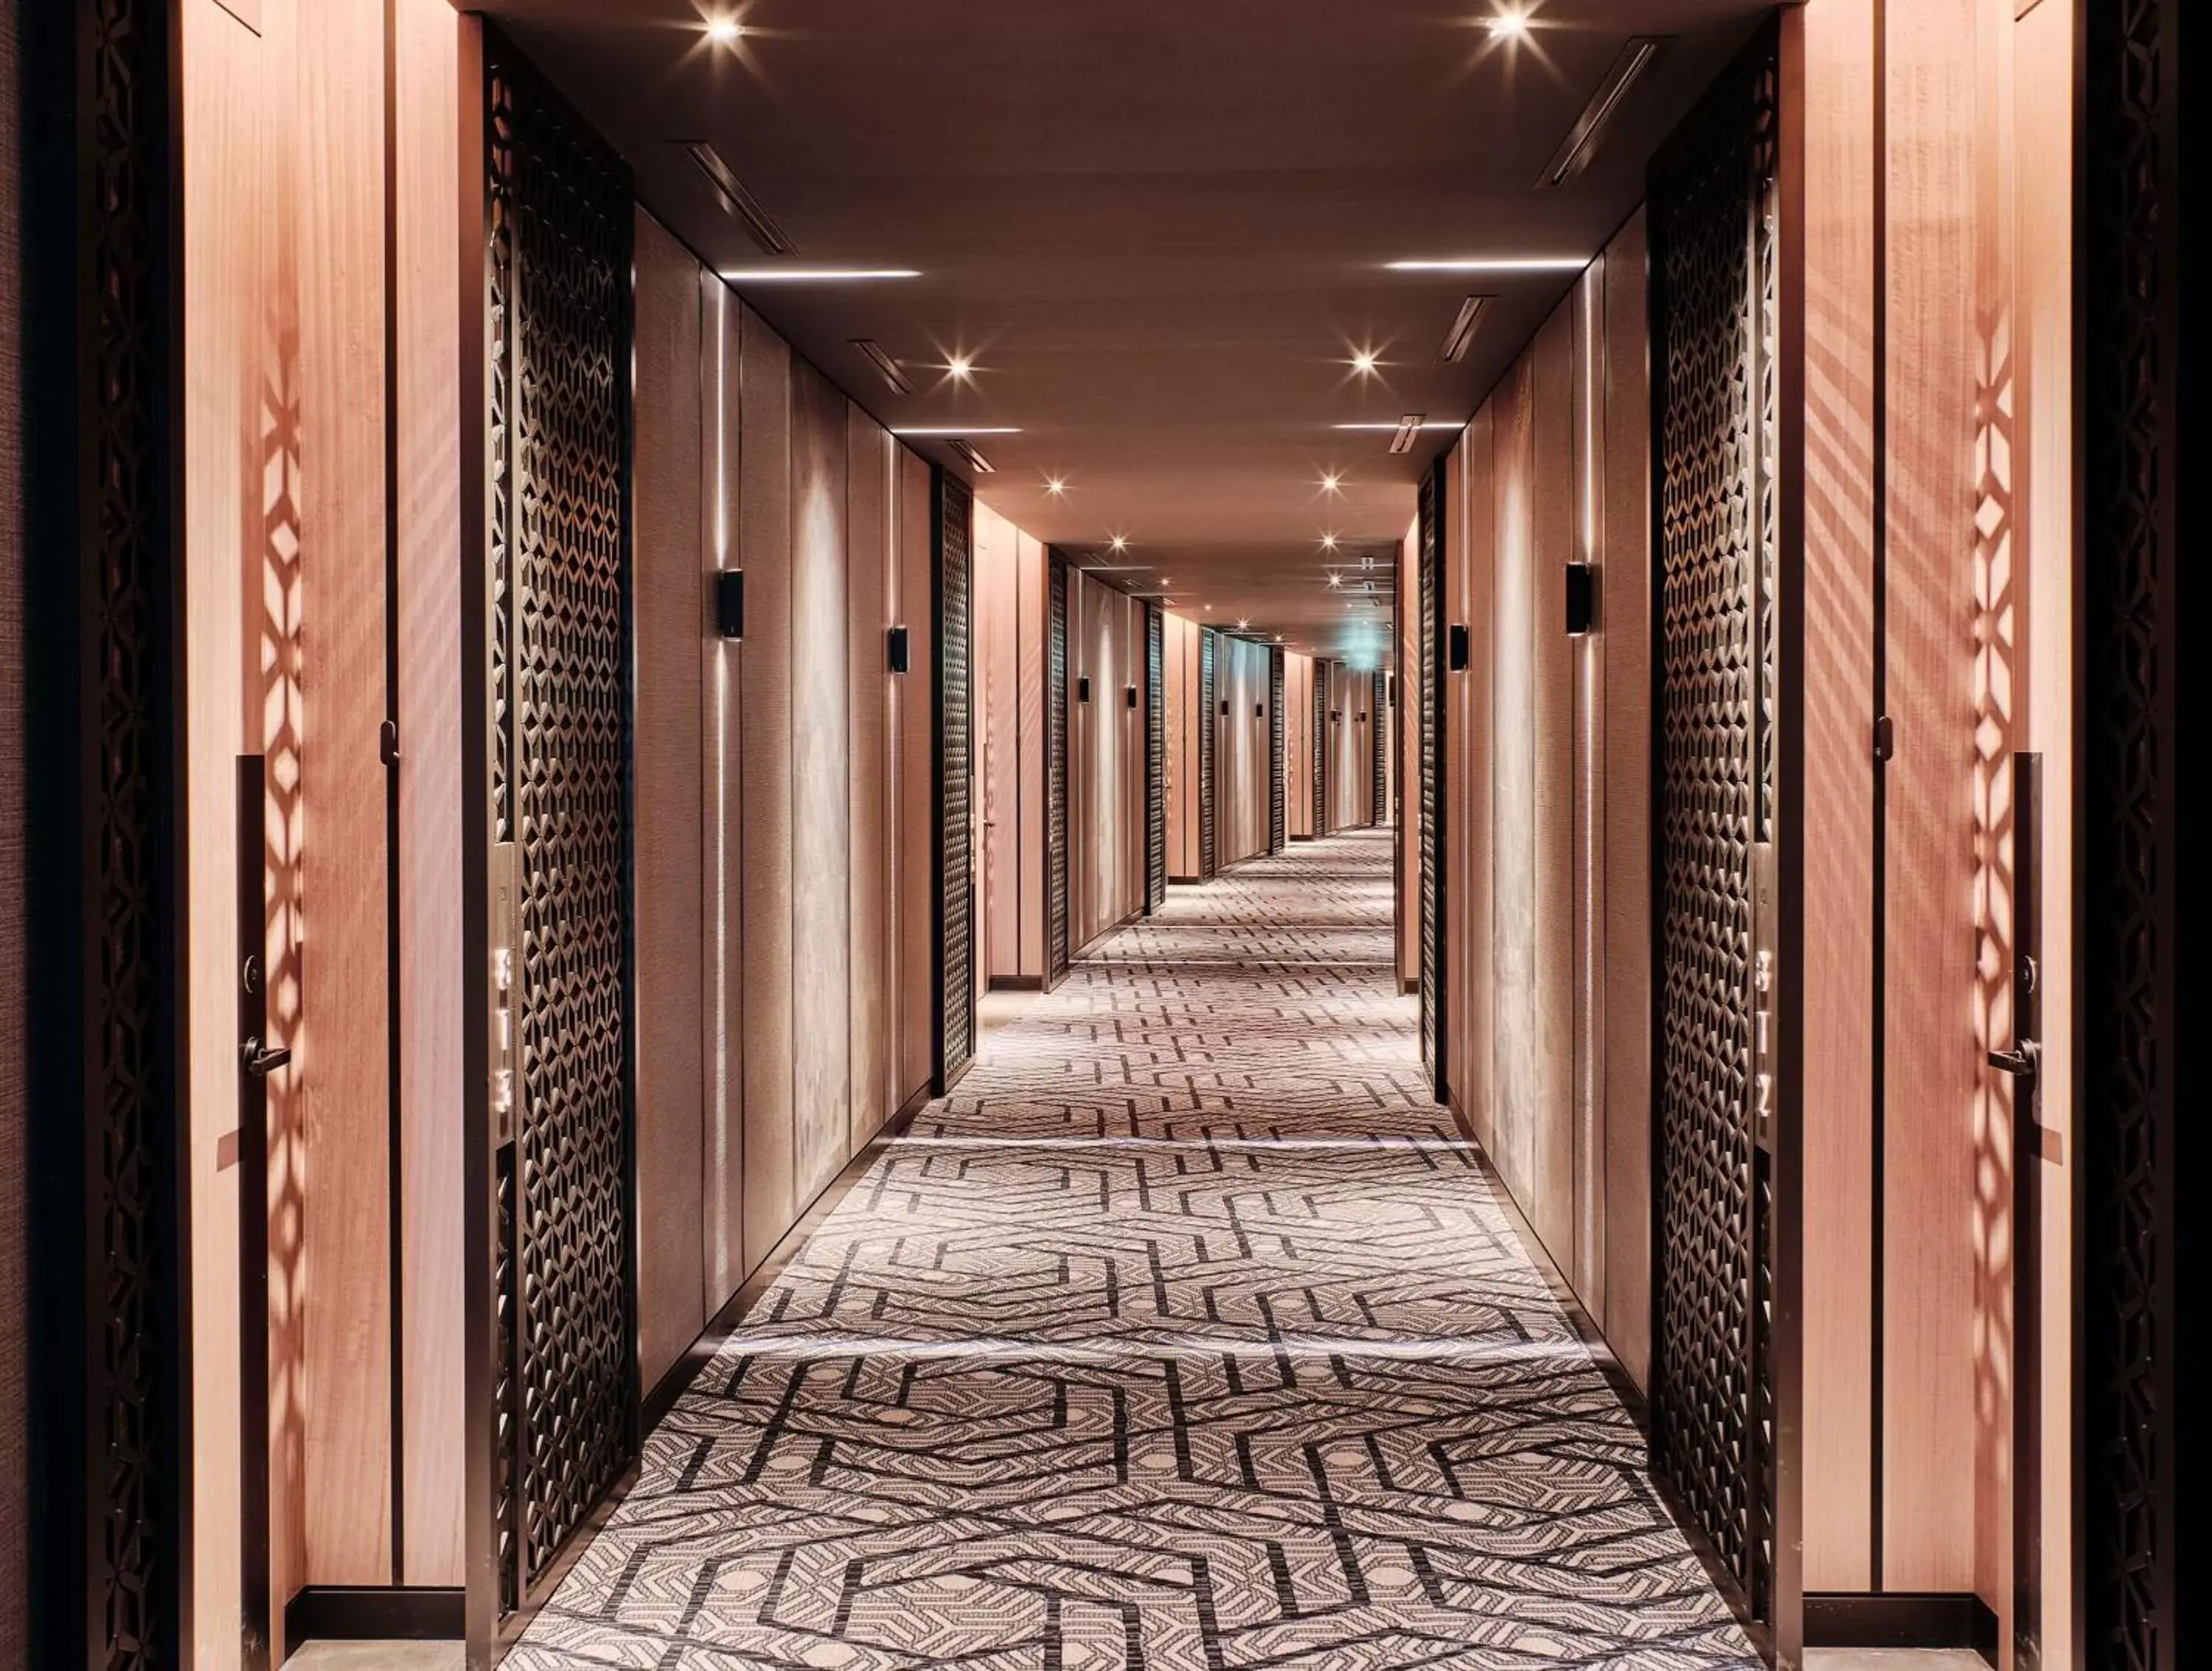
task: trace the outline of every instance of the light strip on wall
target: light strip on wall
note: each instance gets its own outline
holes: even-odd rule
[[[1540,186],[1557,187],[1581,171],[1595,155],[1602,131],[1620,107],[1632,86],[1659,58],[1672,38],[1655,35],[1631,37],[1621,50],[1537,182]]]
[[[1588,255],[1535,258],[1467,258],[1395,260],[1385,264],[1389,271],[1433,273],[1529,273],[1578,272],[1590,264]]]
[[[764,253],[779,256],[793,254],[796,246],[709,143],[690,141],[682,147],[707,178],[726,211],[739,222]]]
[[[1403,428],[1406,421],[1341,422],[1331,426],[1338,431],[1392,434]],[[1424,420],[1420,422],[1420,428],[1430,430],[1454,429],[1464,427],[1465,420]]]
[[[932,439],[959,438],[982,435],[1010,435],[1022,433],[1020,428],[1013,427],[958,426],[908,426],[894,428],[890,433],[901,438]]]
[[[740,284],[793,283],[834,283],[911,279],[921,276],[917,270],[898,268],[778,267],[721,269],[720,276],[727,282]]]

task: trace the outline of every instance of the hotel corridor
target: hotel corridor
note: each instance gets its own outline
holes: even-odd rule
[[[1113,936],[992,1039],[967,1079],[890,1141],[645,1445],[640,1479],[507,1662],[527,1671],[590,1665],[1048,1668],[1226,1671],[1249,1667],[1753,1666],[1753,1650],[1657,1501],[1640,1438],[1497,1205],[1474,1151],[1425,1092],[1413,1012],[1391,969],[1391,837],[1381,829],[1335,836],[1249,863]]]

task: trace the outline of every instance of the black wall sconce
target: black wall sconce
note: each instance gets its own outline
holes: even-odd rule
[[[1266,714],[1266,708],[1264,703],[1255,703],[1255,718],[1264,718]]]
[[[908,629],[903,626],[893,626],[887,630],[887,663],[890,673],[904,676],[909,670],[909,641]]]
[[[1585,635],[1593,629],[1595,613],[1596,576],[1594,566],[1584,562],[1570,562],[1565,567],[1565,605],[1566,632],[1571,636]]]
[[[1219,713],[1222,717],[1227,717],[1231,711],[1231,704],[1229,699],[1224,698],[1219,702]]]
[[[1139,707],[1139,690],[1137,685],[1132,684],[1125,687],[1126,706],[1132,710]]]
[[[727,641],[741,641],[744,635],[744,573],[741,568],[717,571],[714,578],[714,598],[715,627],[718,636]]]
[[[1449,670],[1455,672],[1467,671],[1470,659],[1470,637],[1468,627],[1463,623],[1453,623],[1449,627],[1448,638]]]
[[[1077,699],[1079,703],[1088,704],[1091,700],[1091,683],[1088,675],[1078,677]]]
[[[1386,698],[1388,705],[1393,707],[1396,705],[1396,688],[1395,675],[1386,675]]]
[[[1340,710],[1331,709],[1329,714],[1331,723],[1340,723],[1342,716]]]

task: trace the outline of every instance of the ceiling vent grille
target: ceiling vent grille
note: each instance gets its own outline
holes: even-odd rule
[[[1495,297],[1488,295],[1473,295],[1466,297],[1443,343],[1442,357],[1445,362],[1458,362],[1464,359]]]
[[[868,360],[894,392],[903,395],[914,393],[914,387],[897,362],[872,339],[849,338],[849,344]]]
[[[1626,42],[1537,182],[1540,187],[1558,187],[1586,168],[1598,149],[1603,131],[1626,101],[1632,88],[1656,62],[1672,41],[1671,36],[1647,35],[1632,37]]]
[[[688,142],[682,147],[708,180],[726,211],[738,222],[763,252],[775,257],[794,254],[796,246],[710,144],[702,142]]]
[[[1407,414],[1403,416],[1389,443],[1389,450],[1391,454],[1404,454],[1411,452],[1417,442],[1424,427],[1425,414]]]
[[[954,438],[947,441],[948,447],[979,474],[995,474],[995,469],[970,442],[963,439]]]

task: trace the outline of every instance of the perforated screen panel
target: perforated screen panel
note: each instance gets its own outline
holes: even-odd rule
[[[627,169],[494,31],[486,30],[492,407],[490,684],[492,831],[511,845],[514,917],[495,934],[513,936],[514,1042],[513,1131],[495,1170],[513,1191],[497,1256],[513,1310],[499,1321],[514,1358],[506,1376],[500,1475],[510,1483],[502,1589],[510,1607],[541,1577],[628,1463],[635,1440],[630,1275],[629,750],[629,371],[632,195]]]
[[[1046,879],[1047,982],[1053,983],[1066,972],[1070,959],[1069,782],[1068,629],[1070,573],[1066,562],[1056,550],[1048,556],[1046,659],[1047,750],[1046,768]]]
[[[1389,818],[1389,756],[1387,750],[1388,710],[1386,675],[1379,670],[1371,674],[1368,724],[1371,776],[1371,820],[1379,826]]]
[[[1312,712],[1310,720],[1312,737],[1313,823],[1316,837],[1329,833],[1328,759],[1330,663],[1316,658],[1312,665]]]
[[[940,469],[933,471],[939,664],[937,686],[938,996],[940,1008],[937,1080],[940,1092],[965,1068],[973,1054],[975,986],[973,906],[974,883],[972,813],[973,715],[971,665],[971,544],[972,496],[965,483]]]
[[[1145,605],[1146,641],[1146,910],[1155,911],[1166,901],[1168,872],[1166,829],[1167,764],[1165,716],[1165,668],[1164,612],[1156,602]]]
[[[1418,504],[1418,562],[1419,659],[1419,720],[1421,829],[1419,892],[1419,1019],[1422,1051],[1435,1095],[1442,1102],[1448,1095],[1443,1019],[1446,1006],[1443,913],[1446,908],[1444,868],[1446,810],[1443,799],[1443,599],[1441,465],[1423,477]]]
[[[1217,799],[1216,769],[1218,725],[1216,682],[1216,636],[1212,629],[1201,629],[1199,635],[1200,722],[1199,729],[1198,791],[1200,838],[1200,873],[1202,879],[1213,878],[1217,869],[1216,804]]]
[[[1286,843],[1286,716],[1285,713],[1286,665],[1285,652],[1279,647],[1272,649],[1270,660],[1269,743],[1269,852],[1282,853]]]
[[[1700,105],[1651,190],[1660,560],[1657,658],[1660,941],[1655,1210],[1658,1218],[1654,1450],[1691,1513],[1761,1618],[1771,1616],[1775,1565],[1774,1153],[1772,1127],[1755,1114],[1754,981],[1767,931],[1754,896],[1775,836],[1776,363],[1775,131],[1778,69],[1771,29]]]

